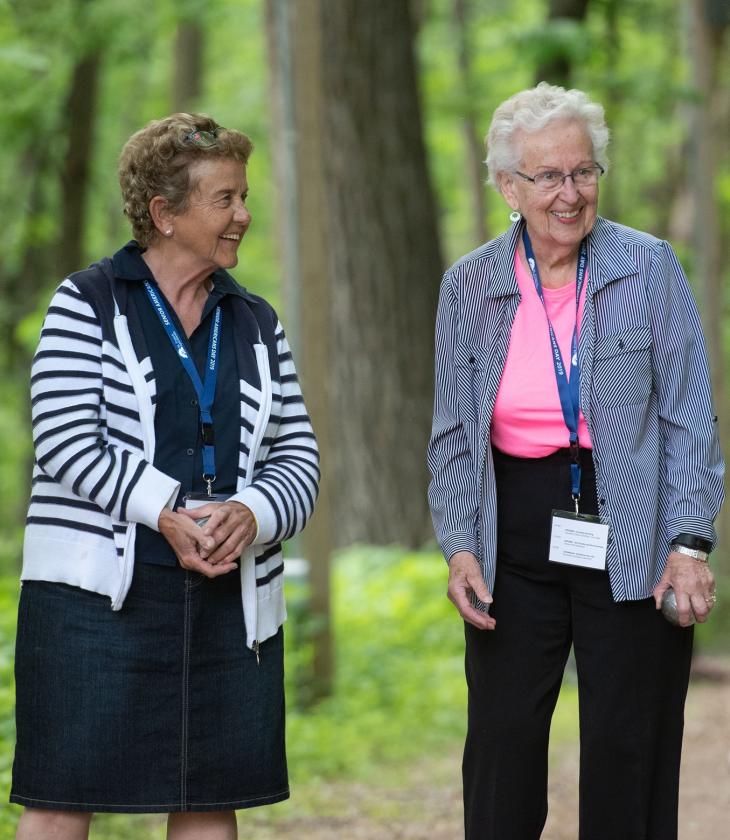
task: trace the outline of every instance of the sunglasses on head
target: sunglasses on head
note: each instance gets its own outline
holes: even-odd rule
[[[226,129],[221,126],[209,131],[205,130],[195,129],[184,136],[185,141],[197,147],[204,148],[213,146],[217,143],[218,135]]]

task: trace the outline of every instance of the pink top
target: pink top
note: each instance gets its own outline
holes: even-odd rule
[[[515,252],[515,273],[521,297],[512,328],[509,348],[494,408],[490,439],[496,448],[509,455],[528,458],[544,457],[569,444],[569,434],[562,414],[553,364],[545,310],[536,291],[531,274]],[[576,286],[574,282],[557,289],[543,288],[546,305],[564,362],[569,366],[570,346],[575,319],[575,302]],[[579,417],[579,439],[581,447],[593,448],[582,411]],[[587,270],[579,304],[578,321],[579,331],[583,313],[588,276]]]

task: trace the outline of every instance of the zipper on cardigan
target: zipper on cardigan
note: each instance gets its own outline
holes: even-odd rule
[[[257,664],[258,666],[260,663],[259,642],[255,639],[252,645],[252,650],[256,656]]]

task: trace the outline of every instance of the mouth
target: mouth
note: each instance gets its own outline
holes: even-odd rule
[[[227,234],[221,234],[219,238],[237,242],[241,240],[243,234],[233,233]]]
[[[576,218],[580,213],[582,208],[576,210],[570,211],[551,211],[551,215],[552,215],[558,219],[561,220],[569,221]]]

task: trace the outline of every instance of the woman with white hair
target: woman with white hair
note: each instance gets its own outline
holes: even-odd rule
[[[487,138],[489,178],[512,210],[510,230],[459,260],[443,277],[436,332],[436,397],[428,463],[433,476],[429,494],[436,533],[449,566],[448,595],[465,621],[468,727],[463,764],[466,837],[472,840],[539,839],[547,816],[547,754],[550,723],[571,645],[576,658],[580,703],[580,837],[589,840],[670,840],[677,837],[677,802],[684,705],[690,666],[693,621],[705,622],[715,601],[713,576],[707,561],[716,541],[713,523],[721,503],[723,471],[700,321],[688,283],[669,244],[597,216],[599,178],[606,172],[608,135],[601,108],[581,92],[543,84],[513,96],[497,108]],[[658,611],[669,590],[676,600],[676,626]]]

